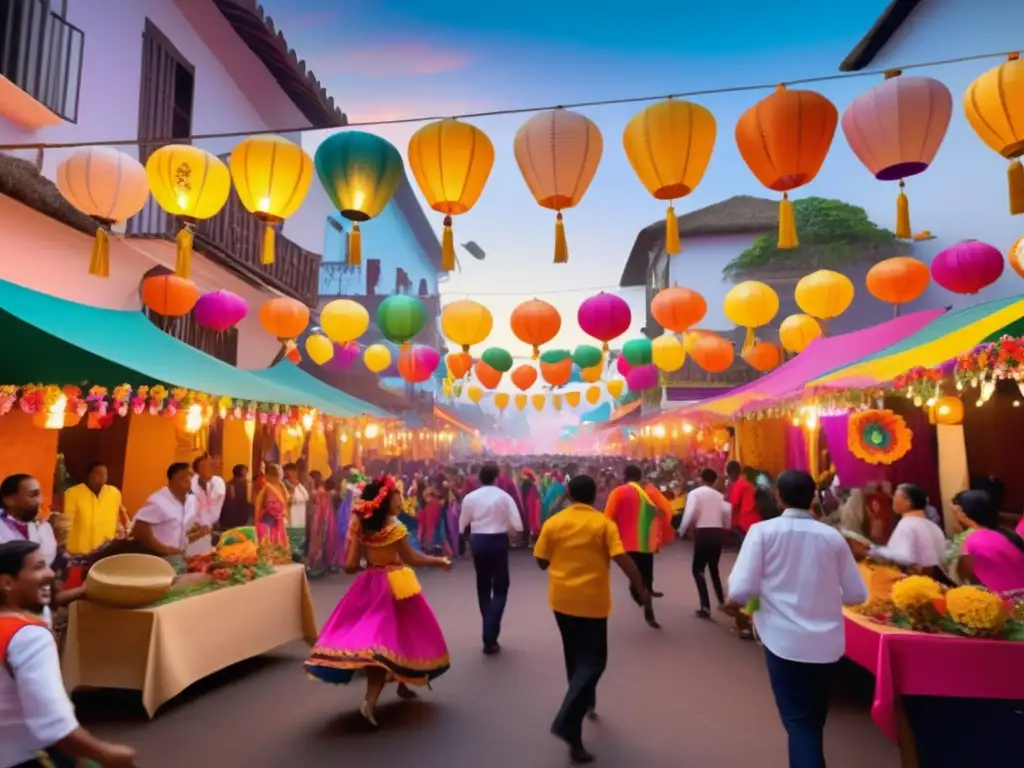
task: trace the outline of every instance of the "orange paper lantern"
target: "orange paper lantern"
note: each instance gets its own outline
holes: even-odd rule
[[[753,346],[742,354],[743,359],[757,371],[763,373],[770,371],[777,367],[782,362],[782,355],[781,351],[777,345],[771,343],[761,342],[756,342]]]
[[[572,375],[572,368],[573,364],[571,356],[554,363],[547,363],[541,360],[540,367],[541,375],[545,382],[553,386],[563,386],[568,383]]]
[[[666,330],[675,333],[683,333],[701,321],[707,313],[707,302],[701,294],[688,288],[674,286],[659,291],[652,300],[651,305],[652,316],[659,325]]]
[[[1008,260],[1010,265],[1019,276],[1024,277],[1024,236],[1016,241],[1011,247],[1008,253]]]
[[[285,297],[277,297],[265,301],[260,309],[259,317],[262,327],[269,333],[279,339],[293,339],[299,336],[306,328],[309,322],[309,307],[297,300]]]
[[[916,300],[924,293],[930,282],[930,272],[928,266],[919,260],[909,257],[894,257],[877,263],[869,271],[866,277],[866,287],[873,296],[881,301],[894,305],[897,311],[900,305]]]
[[[561,318],[557,309],[547,302],[537,299],[532,299],[518,305],[513,311],[511,318],[511,327],[514,334],[519,340],[532,346],[533,359],[537,359],[539,355],[539,347],[553,339],[559,331],[561,326]]]
[[[529,389],[535,384],[538,377],[538,370],[531,365],[523,364],[514,369],[511,374],[511,378],[514,385],[520,390],[525,391]]]
[[[467,352],[449,354],[446,358],[446,364],[448,371],[453,378],[460,379],[465,376],[473,365],[473,360],[471,355]]]
[[[503,374],[481,360],[474,365],[474,374],[477,381],[487,389],[492,390],[499,385]]]
[[[933,407],[932,411],[933,419],[937,424],[946,425],[958,425],[962,423],[964,418],[964,403],[959,397],[948,395],[939,398]]]
[[[193,309],[200,295],[197,286],[190,280],[174,274],[149,276],[143,280],[140,291],[143,303],[151,310],[166,317],[180,317],[186,315]]]
[[[694,338],[692,345],[691,356],[699,367],[710,373],[720,373],[725,371],[733,364],[735,355],[733,344],[719,335],[710,333],[701,333]]]

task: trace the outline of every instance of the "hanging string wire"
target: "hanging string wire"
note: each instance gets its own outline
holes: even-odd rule
[[[462,298],[469,299],[477,297],[506,297],[539,296],[574,293],[588,293],[613,290],[617,291],[633,289],[640,291],[644,290],[644,286],[631,286],[624,288],[616,284],[589,287],[542,290],[503,292],[489,292],[472,290],[466,291],[442,290],[440,295],[444,298]]]
[[[732,93],[773,90],[780,84],[776,82],[753,84],[652,95],[585,101],[553,105],[507,108],[453,115],[448,114],[350,122],[339,128],[358,128],[430,122],[445,119],[471,119],[541,112],[557,108],[578,109],[660,101],[669,98],[692,98]],[[68,149],[101,146],[157,146],[188,141],[242,138],[259,135],[300,133],[332,129],[311,128],[306,125],[300,127],[194,134],[188,137],[136,138],[113,140],[96,140],[72,142],[31,142],[0,145],[0,151],[36,149]],[[882,76],[894,70],[905,71],[938,67],[983,60],[1006,58],[1012,51],[971,55],[878,69],[794,79],[782,81],[787,87],[851,79]]]

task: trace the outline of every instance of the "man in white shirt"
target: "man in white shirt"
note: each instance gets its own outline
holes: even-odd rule
[[[195,525],[195,498],[191,491],[192,473],[188,463],[179,462],[170,465],[167,471],[167,485],[151,495],[135,515],[132,527],[132,537],[155,555],[167,558],[180,571],[184,570],[183,557],[191,537],[200,538],[202,528]]]
[[[471,526],[470,544],[476,573],[478,601],[483,621],[483,648],[485,654],[492,655],[500,651],[498,639],[510,584],[509,565],[510,532],[523,532],[523,523],[514,499],[506,492],[494,485],[500,473],[496,464],[486,464],[481,469],[478,476],[481,486],[463,498],[459,524],[460,534]]]
[[[223,479],[213,473],[213,462],[208,454],[204,454],[193,461],[193,476],[191,482],[191,490],[195,500],[195,514],[194,525],[201,529],[194,532],[197,537],[189,543],[186,549],[186,556],[190,557],[209,553],[212,549],[212,532],[218,525],[226,496],[226,486]]]
[[[47,625],[32,617],[49,604],[54,576],[37,542],[14,540],[0,545],[0,696],[0,768],[27,768],[44,765],[39,753],[46,753],[49,760],[59,765],[70,764],[71,760],[87,759],[112,768],[129,768],[135,765],[135,749],[98,740],[79,726],[62,680],[56,643]]]
[[[712,468],[704,468],[701,473],[701,484],[688,494],[682,519],[679,526],[679,536],[683,538],[692,523],[695,529],[692,571],[700,598],[700,607],[695,614],[700,618],[711,619],[710,598],[704,574],[705,570],[710,570],[712,584],[720,607],[724,604],[725,600],[719,569],[719,563],[727,533],[731,524],[731,508],[721,493],[713,487],[719,477]]]
[[[803,471],[787,470],[777,480],[778,499],[785,510],[781,517],[755,524],[749,531],[730,576],[728,612],[736,615],[751,598],[759,597],[759,606],[753,615],[755,626],[765,649],[769,677],[779,713],[788,735],[790,768],[825,768],[823,733],[827,715],[830,675],[845,650],[843,606],[864,603],[869,593],[845,538],[835,529],[816,520],[809,511],[817,490],[813,478]]]

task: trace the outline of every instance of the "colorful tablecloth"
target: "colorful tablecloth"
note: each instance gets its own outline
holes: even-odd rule
[[[875,723],[895,742],[899,742],[896,707],[899,696],[921,696],[1024,700],[1024,643],[929,634],[903,630],[878,624],[851,611],[845,610],[846,657],[874,674],[876,682],[872,713]]]

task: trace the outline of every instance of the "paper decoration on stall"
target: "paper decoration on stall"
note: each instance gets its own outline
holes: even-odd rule
[[[373,373],[378,374],[384,371],[391,365],[392,361],[391,351],[384,344],[373,344],[366,348],[363,354],[364,365]]]
[[[441,325],[442,333],[450,340],[461,347],[463,352],[468,352],[472,346],[482,343],[491,333],[493,326],[493,317],[491,313],[484,305],[472,300],[457,300],[446,305],[443,309],[441,315]]]
[[[877,263],[868,272],[866,278],[866,288],[874,298],[894,306],[894,313],[898,314],[900,306],[913,301],[923,295],[930,282],[930,274],[928,266],[919,260],[906,256],[887,259]]]
[[[625,342],[622,348],[621,353],[622,358],[625,358],[631,368],[649,365],[652,360],[652,344],[650,340],[646,338],[637,338]]]
[[[305,331],[309,323],[310,311],[308,306],[298,300],[286,297],[275,297],[266,301],[261,305],[259,315],[261,326],[271,335],[283,342],[295,340]]]
[[[564,394],[565,403],[571,408],[576,408],[580,405],[581,399],[581,393],[578,391],[571,391]]]
[[[600,400],[602,395],[600,386],[591,386],[585,391],[584,396],[586,402],[592,405],[596,405]]]
[[[755,330],[770,323],[779,311],[779,299],[777,293],[767,284],[757,281],[744,281],[734,286],[725,296],[723,307],[726,318],[736,325],[746,328],[746,336],[743,346],[744,351],[752,347],[755,341]]]
[[[606,388],[610,396],[615,399],[619,398],[623,393],[625,389],[625,382],[620,380],[614,380],[606,382]]]
[[[647,364],[634,367],[629,372],[626,377],[626,385],[631,392],[642,392],[657,387],[659,382],[659,372],[657,367],[652,364]]]
[[[641,182],[655,199],[669,202],[666,217],[665,251],[669,256],[680,253],[679,228],[673,202],[692,193],[703,179],[714,149],[717,131],[715,118],[708,109],[692,102],[670,98],[647,107],[632,118],[624,129],[623,144],[626,156]]]
[[[330,361],[334,355],[334,346],[331,340],[326,336],[322,334],[311,334],[306,338],[305,345],[304,345],[308,358],[318,365],[323,365]]]
[[[469,371],[473,364],[473,357],[467,352],[450,353],[446,357],[446,366],[449,376],[455,379],[462,379]]]
[[[545,394],[538,393],[531,396],[531,401],[534,407],[538,411],[542,411],[545,407],[547,398]]]
[[[609,343],[629,330],[632,319],[631,311],[627,302],[617,295],[602,292],[583,301],[578,310],[577,317],[580,328],[588,335],[602,342],[602,348],[606,354],[609,350]]]
[[[849,308],[854,299],[855,289],[849,278],[838,272],[822,269],[806,275],[798,281],[794,293],[795,301],[802,312],[820,321],[827,321],[840,316]]]
[[[850,413],[848,425],[848,448],[855,457],[873,465],[890,465],[903,458],[910,451],[912,444],[912,434],[903,417],[890,410],[877,409]]]
[[[527,395],[523,394],[516,394],[514,398],[514,405],[517,411],[523,411],[528,403],[528,399]]]
[[[786,351],[795,354],[802,352],[810,343],[822,335],[821,325],[811,316],[804,314],[794,314],[785,318],[780,325],[779,332],[780,343]]]
[[[514,385],[522,391],[527,391],[536,383],[538,376],[538,370],[531,365],[521,364],[512,371],[511,378]]]
[[[947,290],[958,294],[973,295],[996,282],[1002,275],[1004,268],[1004,260],[1001,252],[993,246],[974,240],[967,240],[946,248],[934,257],[931,264],[931,274],[936,283]]]
[[[403,348],[399,354],[398,365],[399,373],[403,379],[410,383],[421,383],[429,379],[433,374],[440,362],[440,353],[434,348],[422,345],[414,345],[408,348]]]
[[[341,344],[357,340],[369,329],[370,317],[366,308],[357,302],[350,299],[336,299],[326,304],[320,311],[320,324],[325,335],[334,342]]]
[[[498,347],[490,347],[481,355],[481,359],[488,365],[495,370],[501,373],[507,373],[513,367],[514,361],[512,355],[505,349]]]
[[[670,333],[666,333],[652,340],[652,362],[661,370],[667,372],[673,372],[682,368],[686,359],[686,352],[683,344],[678,337]]]
[[[777,345],[770,343],[758,341],[750,349],[743,352],[742,357],[752,368],[761,373],[765,373],[772,370],[782,363],[782,352]]]
[[[732,343],[717,334],[707,333],[697,335],[690,353],[693,360],[702,369],[710,373],[721,373],[728,369],[734,362],[735,351]]]
[[[479,403],[484,393],[482,389],[474,385],[471,385],[466,388],[467,397],[473,404]]]
[[[1019,276],[1024,277],[1024,236],[1015,241],[1008,251],[1008,260],[1010,265]]]
[[[707,309],[706,301],[700,293],[684,287],[674,286],[660,290],[651,301],[651,313],[654,319],[662,328],[673,333],[682,334],[700,323],[706,315]]]
[[[510,400],[509,393],[499,392],[494,394],[493,399],[493,403],[499,412],[503,413],[509,404]]]
[[[235,326],[248,315],[249,308],[246,300],[230,291],[223,289],[219,289],[200,296],[193,309],[193,317],[198,325],[219,332],[225,331]]]
[[[520,341],[531,346],[533,359],[538,359],[540,352],[539,347],[555,338],[561,327],[561,318],[557,309],[547,302],[537,299],[521,302],[512,312],[510,323],[513,333]]]
[[[378,329],[385,338],[392,343],[407,346],[426,324],[427,316],[425,306],[417,297],[400,294],[395,294],[384,299],[378,307],[375,318]]]
[[[199,298],[199,291],[196,285],[190,280],[174,274],[163,274],[146,277],[142,282],[140,293],[143,304],[151,310],[165,317],[181,317],[187,315],[195,306]]]
[[[502,373],[493,368],[482,360],[476,362],[473,370],[476,381],[484,387],[490,390],[494,389],[500,384],[502,377]]]

